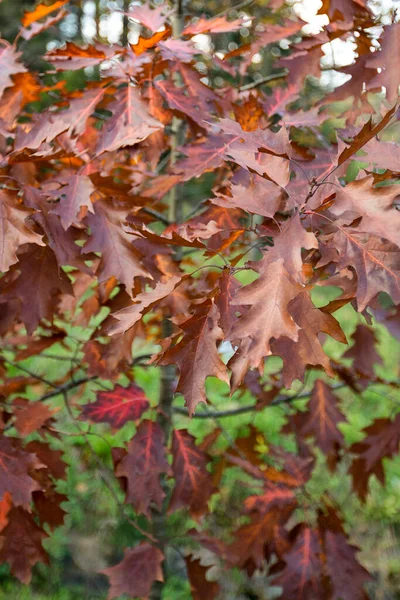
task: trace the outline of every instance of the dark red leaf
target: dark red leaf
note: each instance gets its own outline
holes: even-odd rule
[[[114,390],[98,392],[96,401],[83,407],[82,418],[97,423],[107,423],[116,429],[122,427],[126,422],[138,420],[141,416],[149,407],[149,401],[142,389],[135,384],[132,384],[127,388],[117,385]]]

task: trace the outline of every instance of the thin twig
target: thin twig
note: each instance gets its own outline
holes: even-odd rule
[[[254,1],[255,0],[245,0],[235,6],[229,7],[216,15],[212,18],[218,18],[224,16],[232,11],[237,11],[241,9],[245,8],[251,5]]]
[[[209,411],[201,413],[195,413],[192,418],[202,419],[211,418],[221,418],[239,415],[258,410],[257,404],[250,404],[234,409],[229,409],[222,411]],[[312,390],[302,394],[298,394],[291,396],[279,395],[268,405],[264,408],[267,408],[284,404],[288,404],[294,401],[306,399],[310,397]],[[186,408],[180,407],[174,407],[173,412],[189,417],[189,414]],[[331,387],[333,391],[338,390],[347,386],[345,383],[341,383]]]
[[[270,81],[280,79],[286,76],[288,72],[287,68],[285,71],[283,71],[273,74],[268,75],[256,81],[241,86],[238,91],[241,92],[247,91],[258,87]]]
[[[141,210],[147,214],[152,216],[166,225],[169,226],[171,223],[169,219],[161,213],[151,208],[145,207],[144,206]]]

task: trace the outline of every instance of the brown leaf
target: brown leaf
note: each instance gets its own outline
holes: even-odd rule
[[[17,407],[15,414],[15,427],[21,437],[25,437],[38,430],[50,419],[51,419],[56,410],[50,410],[48,406],[41,402],[30,402],[22,398],[18,398],[13,401],[13,406]]]
[[[134,303],[130,306],[111,314],[114,320],[115,318],[118,322],[110,327],[109,332],[110,335],[118,335],[128,330],[132,327],[149,311],[156,306],[159,301],[170,295],[181,280],[178,276],[173,275],[165,282],[158,282],[154,289],[141,293],[134,297]]]
[[[185,558],[186,566],[188,574],[192,596],[193,596],[193,600],[213,600],[218,596],[220,589],[219,584],[215,581],[209,581],[206,577],[208,568],[202,565],[200,559],[195,559],[191,556]]]
[[[379,238],[355,229],[340,226],[336,223],[338,230],[333,239],[338,256],[338,268],[353,267],[357,274],[357,301],[358,311],[362,312],[374,297],[380,292],[387,291],[395,304],[400,303],[400,251],[398,247]]]
[[[267,254],[259,267],[260,277],[253,282],[237,291],[232,302],[233,306],[249,306],[249,310],[234,323],[228,338],[234,342],[240,339],[240,349],[229,362],[233,375],[233,387],[236,388],[242,381],[249,367],[260,368],[263,358],[271,353],[270,345],[271,339],[286,336],[294,341],[298,339],[298,327],[293,320],[288,311],[288,304],[301,290],[301,286],[293,280],[285,268],[283,258],[270,263]]]
[[[53,208],[51,212],[60,216],[60,219],[64,229],[67,229],[73,224],[80,220],[88,211],[94,213],[92,201],[92,196],[96,191],[88,175],[79,174],[63,175],[57,178],[57,182],[61,185],[60,189],[52,192],[52,197],[60,199],[55,208]]]
[[[63,451],[56,450],[52,449],[49,445],[43,442],[35,440],[26,445],[26,450],[37,456],[41,463],[46,466],[51,476],[55,479],[65,479],[67,465],[62,459]]]
[[[0,271],[4,272],[8,270],[10,266],[18,261],[17,250],[22,244],[33,243],[41,246],[45,245],[41,236],[31,230],[26,223],[26,219],[34,212],[17,203],[19,202],[6,190],[0,190],[0,220],[1,224],[0,245],[1,250],[0,255]]]
[[[339,342],[346,343],[346,338],[335,318],[328,313],[315,307],[308,292],[304,291],[289,303],[288,308],[289,313],[297,324],[301,327],[297,342],[283,336],[274,341],[271,345],[273,353],[283,358],[283,378],[285,386],[289,387],[296,378],[303,382],[306,365],[316,366],[321,365],[329,375],[334,376],[331,368],[329,359],[323,350],[319,335],[321,333],[329,334]]]
[[[345,600],[367,600],[368,597],[364,589],[364,584],[372,580],[372,578],[366,569],[360,565],[356,558],[357,548],[349,544],[344,533],[328,531],[325,534],[325,546],[327,571],[331,580],[331,586],[333,597]]]
[[[169,15],[164,13],[165,6],[161,6],[152,8],[147,5],[138,5],[132,7],[125,15],[137,21],[149,29],[154,33],[158,31],[164,24],[166,20]]]
[[[375,380],[375,373],[374,366],[382,363],[382,359],[375,348],[377,341],[374,331],[369,327],[362,324],[358,324],[352,338],[354,345],[342,356],[345,358],[350,358],[354,359],[353,364],[353,368],[363,377],[370,381]]]
[[[400,185],[393,185],[381,187],[373,187],[373,177],[369,176],[352,182],[336,193],[336,198],[328,210],[340,218],[340,224],[351,224],[355,219],[362,217],[359,227],[364,231],[386,239],[400,247],[400,211],[396,209],[395,202],[400,196]]]
[[[318,447],[326,454],[333,452],[336,446],[342,447],[344,443],[343,435],[336,425],[345,421],[345,417],[337,406],[337,399],[327,384],[321,380],[317,380],[314,385],[310,400],[308,404],[306,413],[301,413],[301,424],[300,435],[305,437],[309,436],[313,436]]]
[[[32,567],[39,562],[48,563],[48,557],[42,546],[42,541],[48,536],[35,522],[31,514],[21,508],[13,507],[9,514],[9,523],[1,533],[2,545],[0,551],[0,562],[9,562],[11,573],[23,583],[27,585],[31,582]]]
[[[398,71],[395,58],[400,51],[400,26],[398,22],[383,28],[383,32],[379,41],[381,45],[380,51],[376,51],[367,61],[367,68],[379,70],[377,74],[368,84],[368,89],[375,89],[384,86],[386,89],[386,94],[387,98],[390,103],[398,101],[399,91],[399,80]]]
[[[353,460],[352,466],[349,470],[353,480],[353,489],[357,493],[361,500],[365,502],[368,491],[368,486],[369,478],[374,474],[383,485],[385,481],[385,474],[383,464],[383,458],[391,458],[398,453],[400,440],[400,414],[398,414],[394,421],[387,418],[376,419],[371,425],[362,431],[367,435],[362,441],[354,444],[350,447],[350,452],[355,453],[357,456]]]
[[[120,596],[126,594],[132,597],[139,597],[144,600],[148,599],[154,581],[163,581],[163,574],[161,565],[164,559],[163,553],[157,548],[146,542],[143,542],[134,548],[125,550],[124,557],[122,561],[118,564],[102,571],[110,580],[110,588],[108,600],[111,600]]]
[[[116,277],[125,286],[127,293],[131,294],[135,276],[140,276],[152,278],[141,263],[141,255],[132,244],[132,238],[125,231],[123,224],[126,220],[127,211],[102,200],[98,200],[95,204],[95,213],[86,217],[87,222],[91,229],[91,236],[81,252],[86,253],[91,252],[101,252],[102,256],[97,273],[100,283],[112,277]]]
[[[276,507],[266,510],[262,510],[261,501],[260,505],[250,513],[251,519],[250,523],[242,526],[235,532],[235,541],[227,548],[227,557],[229,562],[234,565],[242,568],[246,566],[250,567],[251,571],[255,571],[253,565],[257,568],[262,569],[266,556],[270,556],[275,548],[276,539],[279,534],[279,525],[286,522],[295,508],[295,501],[285,506]]]
[[[100,154],[106,151],[111,152],[120,148],[134,145],[142,141],[155,131],[163,127],[162,123],[155,119],[149,114],[145,105],[132,85],[128,85],[120,89],[115,95],[115,99],[109,108],[113,114],[111,118],[105,123],[100,133],[97,148],[97,153]]]
[[[26,326],[29,335],[31,334],[42,319],[52,322],[56,311],[56,307],[59,300],[60,293],[73,294],[69,278],[65,273],[59,269],[55,256],[48,246],[44,247],[34,246],[29,244],[23,253],[19,253],[19,263],[13,272],[18,269],[19,275],[3,289],[3,297],[18,300],[20,317]]]
[[[150,508],[153,502],[160,511],[165,494],[161,486],[160,477],[162,473],[170,473],[171,469],[166,459],[165,436],[160,426],[152,421],[146,420],[141,422],[135,435],[129,444],[127,454],[119,463],[116,470],[116,475],[127,479],[127,490],[126,501],[132,504],[136,512],[143,514],[150,518],[151,512]]]
[[[216,197],[211,198],[211,203],[227,208],[240,208],[248,212],[268,217],[273,217],[281,204],[284,192],[280,187],[256,174],[249,174],[248,182],[244,184],[240,183],[236,185],[234,184],[229,188],[230,195],[216,192]]]
[[[173,435],[172,449],[173,459],[172,471],[175,481],[175,485],[169,505],[168,512],[172,512],[181,508],[187,508],[192,519],[199,519],[207,510],[208,501],[214,490],[211,475],[207,470],[208,457],[206,453],[196,446],[194,437],[189,434],[187,430],[174,430]]]
[[[20,73],[25,73],[26,69],[22,63],[19,60],[21,53],[16,52],[13,46],[8,45],[0,47],[0,97],[1,97],[5,89],[13,85],[13,81],[10,76]]]
[[[341,152],[338,158],[338,165],[342,164],[362,148],[388,124],[397,109],[396,103],[392,108],[388,110],[382,119],[375,125],[372,118],[367,122],[354,138],[350,145]]]
[[[31,476],[33,469],[40,469],[44,466],[36,456],[22,449],[17,440],[1,435],[0,440],[0,498],[2,498],[6,492],[11,494],[14,506],[21,506],[30,512],[30,504],[32,500],[32,493],[36,490],[40,490],[40,486],[37,483]]]
[[[171,349],[167,350],[157,364],[162,365],[175,364],[179,367],[180,375],[176,391],[182,393],[190,414],[194,413],[196,407],[199,402],[207,403],[205,391],[205,384],[207,377],[214,376],[228,384],[229,380],[226,367],[217,352],[217,342],[223,339],[223,333],[218,324],[219,314],[217,307],[212,300],[207,300],[201,304],[195,306],[193,316],[179,325],[183,332],[183,338]]]

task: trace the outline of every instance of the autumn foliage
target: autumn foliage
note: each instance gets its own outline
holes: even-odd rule
[[[64,521],[66,496],[58,491],[57,481],[66,477],[58,418],[65,414],[90,448],[90,434],[108,427],[114,432],[133,422],[136,429],[128,444],[112,449],[113,473],[126,496],[121,508],[129,527],[139,528],[142,541],[104,571],[110,582],[109,597],[156,598],[166,576],[167,520],[176,510],[191,518],[180,543],[194,599],[216,599],[221,590],[195,552],[205,547],[223,569],[240,568],[249,575],[266,568],[285,599],[357,600],[368,597],[365,585],[372,578],[360,562],[338,503],[326,493],[315,502],[306,489],[319,459],[333,472],[346,459],[353,492],[365,503],[372,476],[385,484],[385,461],[399,452],[400,414],[375,419],[349,446],[340,426],[349,420],[339,392],[348,389],[359,395],[372,384],[397,385],[375,374],[380,361],[372,324],[377,320],[398,336],[400,249],[400,147],[383,135],[398,118],[400,23],[384,24],[373,45],[371,28],[377,21],[364,0],[325,0],[320,12],[330,18],[320,33],[307,35],[289,7],[274,0],[268,4],[261,24],[246,16],[193,17],[172,6],[135,6],[128,15],[143,26],[137,41],[126,46],[99,44],[80,46],[71,41],[46,53],[47,73],[37,73],[24,65],[19,45],[60,22],[69,11],[67,0],[60,0],[25,13],[17,41],[0,46],[0,271],[1,334],[0,559],[22,583],[30,583],[33,566],[49,560],[42,543]],[[229,439],[221,418],[268,411],[270,406],[288,407],[283,431],[290,445],[262,444],[255,424],[244,438]],[[233,466],[245,473],[248,492],[234,523],[222,533],[213,531],[212,504],[226,470]],[[308,100],[309,77],[319,78],[324,45],[338,39],[356,44],[354,62],[335,69],[352,77]],[[53,346],[75,352],[59,378],[29,367],[30,358],[50,355]],[[272,74],[265,82],[252,77],[252,58],[263,49],[276,46],[289,39],[289,49],[274,60]],[[237,35],[245,25],[251,33],[240,49],[200,53],[197,34],[206,34],[223,44],[223,34]],[[160,374],[159,400],[149,399],[135,380],[136,369],[157,368]],[[347,305],[362,316],[355,332],[348,340],[334,313]],[[191,416],[210,420],[210,433],[200,441],[181,424]],[[93,75],[82,89],[71,89],[63,72],[90,68]],[[221,380],[227,404],[216,410],[206,398],[215,378]],[[329,338],[343,344],[342,356],[333,358],[324,347]],[[334,286],[337,292],[322,304],[315,301],[315,294]],[[341,117],[335,135],[326,135],[326,121]],[[301,387],[311,371],[314,375],[311,391]],[[272,357],[279,357],[279,370],[267,370]],[[139,515],[146,517],[145,528],[136,523]],[[86,335],[76,341],[78,326]]]

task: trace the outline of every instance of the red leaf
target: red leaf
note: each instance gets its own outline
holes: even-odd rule
[[[211,475],[206,468],[208,460],[208,456],[195,445],[194,437],[185,430],[175,430],[173,433],[172,452],[173,456],[173,463],[172,467],[175,480],[175,485],[168,509],[169,513],[182,508],[188,508],[190,514],[192,518],[197,519],[203,515],[207,510],[207,504],[210,497],[214,490]]]
[[[102,391],[97,393],[97,398],[95,402],[83,406],[82,417],[96,423],[107,423],[117,429],[122,427],[126,422],[138,420],[141,416],[149,407],[149,402],[142,389],[134,384],[132,384],[127,388],[117,385],[112,391]]]
[[[108,597],[108,600],[118,597],[121,595],[126,594],[132,597],[139,597],[143,600],[148,599],[154,581],[163,581],[163,574],[161,565],[164,559],[163,553],[157,548],[147,543],[141,543],[135,548],[125,550],[124,559],[118,564],[101,571],[109,577],[111,586]]]
[[[128,446],[128,453],[118,464],[116,471],[117,477],[126,477],[128,484],[126,502],[132,503],[136,512],[143,514],[150,518],[151,513],[150,508],[153,502],[160,511],[165,494],[160,481],[160,473],[170,473],[170,467],[165,457],[164,434],[160,426],[153,421],[145,420],[139,426],[135,435]]]

